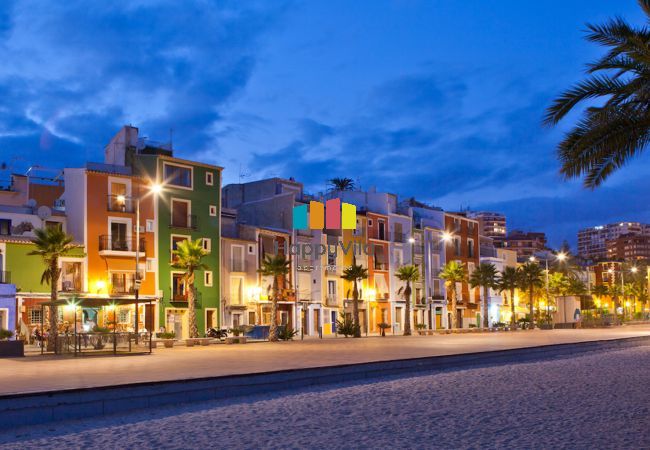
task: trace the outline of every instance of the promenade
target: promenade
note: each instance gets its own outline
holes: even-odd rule
[[[376,337],[358,339],[346,338],[237,345],[213,345],[206,347],[156,349],[152,355],[85,357],[31,357],[0,360],[0,395],[57,391],[72,389],[120,385],[145,382],[180,380],[208,377],[244,374],[339,365],[492,351],[591,341],[619,339],[640,336],[650,336],[650,325],[634,325],[607,329],[543,330],[402,337],[398,336]]]

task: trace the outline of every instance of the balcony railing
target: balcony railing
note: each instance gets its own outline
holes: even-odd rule
[[[388,270],[387,264],[385,263],[379,262],[375,262],[374,265],[374,269],[377,270]]]
[[[111,212],[115,212],[132,213],[135,211],[135,201],[128,197],[120,195],[108,195],[107,206],[107,210]]]
[[[9,271],[0,271],[0,284],[10,284],[11,282],[11,272]]]
[[[177,302],[186,302],[188,301],[188,297],[187,293],[183,293],[177,292],[172,291],[172,300],[170,301]]]
[[[103,235],[99,237],[99,251],[111,251],[132,252],[136,251],[135,237],[127,238],[120,238],[107,235]],[[140,238],[138,249],[141,252],[145,252],[145,238]]]
[[[176,216],[172,216],[170,227],[173,228],[181,228],[185,229],[198,230],[198,220],[196,215],[189,215],[180,217]]]
[[[337,306],[338,304],[338,299],[336,294],[328,294],[326,297],[326,305],[329,306]]]
[[[240,260],[234,259],[232,261],[231,259],[231,264],[230,269],[231,267],[231,272],[245,272],[246,270],[246,265],[244,260]]]
[[[392,234],[393,238],[393,242],[402,243],[406,242],[406,234],[401,232],[393,232]]]

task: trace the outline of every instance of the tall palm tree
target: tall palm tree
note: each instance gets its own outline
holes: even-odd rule
[[[619,297],[622,293],[620,285],[616,283],[612,283],[607,287],[608,289],[608,294],[612,299],[614,306],[614,314],[618,316],[619,301]]]
[[[354,190],[355,186],[354,181],[350,178],[346,178],[336,177],[328,180],[329,185],[330,185],[332,190],[339,191],[349,191]]]
[[[353,283],[353,288],[352,292],[353,300],[353,311],[354,333],[355,338],[361,338],[361,332],[359,316],[359,308],[358,304],[359,296],[358,281],[364,279],[368,279],[368,269],[360,265],[356,264],[356,259],[353,254],[353,262],[351,266],[346,268],[341,276],[341,278],[349,282]]]
[[[404,265],[397,270],[396,277],[400,280],[406,283],[405,287],[401,287],[397,293],[403,293],[405,304],[405,310],[404,331],[403,336],[411,335],[411,292],[412,292],[410,283],[418,281],[420,276],[418,267],[414,265]]]
[[[269,331],[269,341],[278,341],[277,306],[278,302],[281,298],[280,283],[284,283],[285,276],[290,272],[290,261],[282,254],[276,255],[267,255],[262,262],[262,267],[257,271],[265,276],[271,276],[273,280],[271,290],[271,321]]]
[[[510,295],[511,311],[511,323],[513,327],[516,325],[515,300],[514,302],[515,291],[519,286],[520,271],[514,267],[505,267],[503,271],[499,275],[497,282],[498,287],[501,292],[508,291]]]
[[[488,315],[489,307],[488,303],[489,289],[496,287],[497,279],[497,269],[492,263],[480,263],[472,273],[469,279],[470,286],[473,288],[477,287],[482,288],[482,328],[489,328],[489,319]]]
[[[523,264],[520,268],[520,287],[525,290],[528,290],[529,298],[530,323],[532,328],[534,322],[534,291],[535,289],[543,286],[542,276],[544,272],[540,265],[535,262],[530,261]]]
[[[176,249],[172,251],[173,257],[171,264],[172,268],[183,271],[183,279],[187,292],[188,313],[189,335],[190,339],[199,337],[196,315],[196,303],[195,272],[198,270],[207,270],[209,267],[201,261],[207,255],[207,251],[203,247],[202,240],[198,239],[194,241],[188,239],[178,243]]]
[[[41,278],[41,284],[49,284],[51,292],[51,301],[52,305],[49,309],[49,337],[47,341],[47,351],[56,351],[56,343],[58,332],[58,308],[55,303],[58,299],[58,284],[61,274],[61,270],[59,267],[59,261],[60,257],[67,255],[74,246],[72,237],[59,228],[47,228],[34,229],[35,237],[33,241],[35,249],[28,254],[33,255],[40,256],[45,265],[45,269]]]
[[[588,66],[589,77],[561,94],[548,109],[545,118],[545,124],[555,125],[584,100],[591,102],[583,112],[581,119],[559,144],[558,155],[562,165],[560,172],[567,179],[584,177],[584,186],[593,189],[598,186],[612,173],[638,154],[645,150],[650,139],[650,92],[648,88],[650,81],[650,29],[646,27],[633,27],[621,18],[614,18],[602,25],[588,25],[587,40],[605,47],[608,53]],[[646,17],[646,21],[650,21],[650,0],[637,0]]]
[[[467,280],[467,273],[464,265],[456,261],[449,261],[442,269],[439,276],[446,281],[449,291],[451,299],[451,323],[449,326],[450,330],[456,328],[457,318],[456,320],[457,298],[456,283],[463,282]]]

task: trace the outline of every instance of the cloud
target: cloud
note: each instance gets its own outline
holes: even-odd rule
[[[0,93],[5,94],[0,112],[0,147],[3,159],[18,155],[50,165],[72,162],[72,158],[54,159],[40,144],[42,135],[51,136],[64,151],[78,152],[80,145],[92,159],[101,159],[103,145],[124,123],[132,123],[157,140],[166,139],[173,129],[175,145],[186,156],[206,150],[212,139],[214,126],[221,120],[221,110],[244,89],[256,64],[256,53],[259,39],[274,26],[286,7],[284,2],[265,7],[256,4],[225,1],[178,2],[174,1],[143,2],[125,1],[95,3],[91,8],[83,1],[55,2],[28,1],[15,2],[0,9],[0,59],[7,62],[0,67]],[[31,139],[19,141],[37,145],[28,149],[18,148],[16,139],[10,139],[2,133],[16,133]]]

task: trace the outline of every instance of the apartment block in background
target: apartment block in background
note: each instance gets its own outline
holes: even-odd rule
[[[578,256],[585,259],[595,261],[604,260],[608,258],[607,242],[615,240],[624,235],[650,235],[650,225],[637,222],[620,222],[605,225],[601,225],[583,229],[578,231]]]
[[[545,250],[546,248],[547,239],[545,233],[541,232],[525,232],[521,230],[513,230],[508,235],[505,241],[505,248],[516,251],[519,261],[521,262],[525,261],[536,254]]]
[[[488,237],[492,239],[493,246],[499,248],[504,247],[507,232],[506,219],[505,215],[497,212],[481,211],[467,211],[467,217],[478,220],[479,224],[479,232],[481,236]]]

